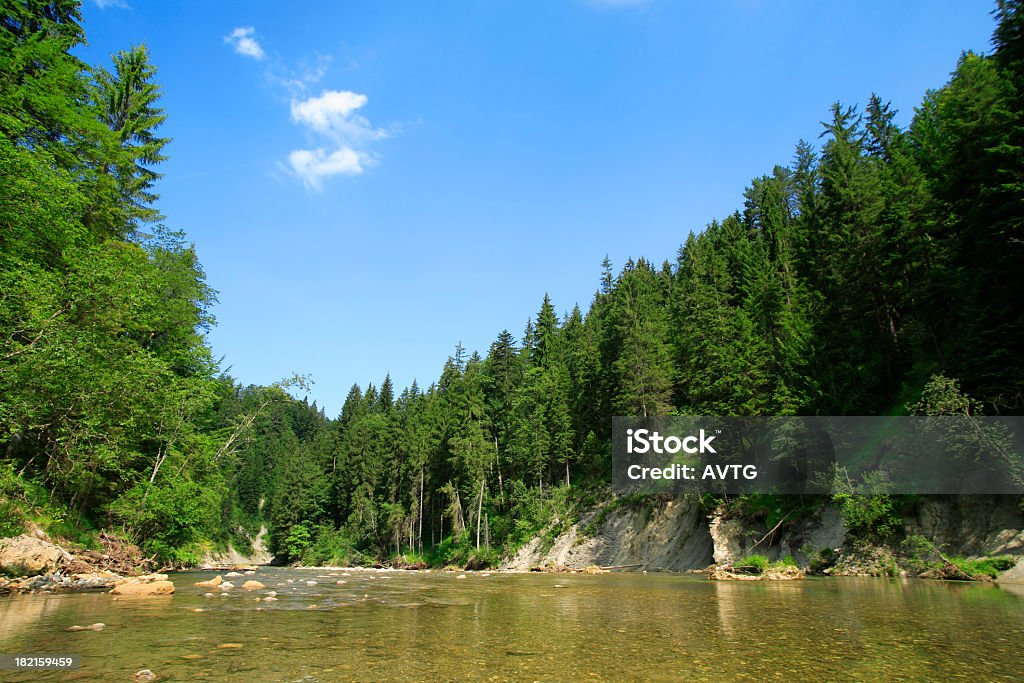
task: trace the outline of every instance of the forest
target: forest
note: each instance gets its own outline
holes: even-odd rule
[[[303,378],[250,387],[223,372],[206,340],[217,299],[185,234],[164,225],[156,191],[166,144],[158,70],[144,46],[130,46],[103,65],[86,65],[72,54],[85,37],[77,1],[3,0],[0,48],[0,537],[38,526],[73,543],[92,546],[100,529],[119,534],[169,565],[187,566],[230,541],[240,548],[264,524],[279,561],[362,565],[400,556],[407,561],[487,567],[535,535],[557,533],[582,508],[608,495],[612,415],[779,415],[1022,414],[1024,401],[1024,2],[999,0],[989,54],[963,53],[947,83],[926,93],[906,128],[882,95],[870,94],[864,104],[836,103],[796,146],[794,155],[750,182],[736,211],[703,227],[679,226],[681,248],[669,259],[630,258],[618,268],[605,258],[590,306],[565,310],[545,296],[534,317],[498,333],[488,349],[473,352],[457,344],[434,381],[398,389],[387,375],[376,385],[350,387],[341,414],[332,417],[302,398]],[[860,511],[899,503],[875,498]]]

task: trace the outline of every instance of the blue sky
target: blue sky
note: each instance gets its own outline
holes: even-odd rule
[[[962,50],[987,51],[992,26],[990,2],[776,2],[737,0],[704,3],[661,0],[547,0],[535,2],[162,2],[87,0],[83,10],[89,45],[79,52],[90,63],[106,63],[112,52],[141,42],[150,46],[169,118],[161,132],[173,138],[158,190],[168,226],[188,232],[219,298],[211,343],[233,376],[247,383],[269,383],[296,372],[313,375],[311,396],[334,417],[353,382],[378,384],[389,371],[397,386],[434,381],[457,342],[482,352],[504,327],[518,337],[547,291],[560,312],[590,303],[606,253],[617,269],[629,256],[671,260],[689,232],[738,208],[748,180],[788,161],[799,138],[816,140],[831,102],[863,103],[872,91],[893,102],[905,124],[926,90],[943,84]]]

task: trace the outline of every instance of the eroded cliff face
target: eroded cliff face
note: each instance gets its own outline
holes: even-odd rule
[[[544,548],[537,537],[504,562],[504,569],[523,570],[539,566],[561,566],[578,569],[591,565],[624,566],[633,569],[683,571],[704,568],[713,563],[726,564],[755,552],[775,561],[790,555],[804,567],[824,548],[843,553],[849,549],[847,531],[839,511],[828,503],[812,515],[784,524],[770,534],[763,521],[731,517],[704,507],[699,500],[676,496],[627,504],[613,501],[583,514],[579,522],[557,537],[549,548]],[[926,498],[903,518],[904,536],[922,535],[947,555],[974,557],[1009,554],[1019,557],[1017,568],[1004,574],[1004,581],[1024,580],[1024,515],[1015,496],[946,496]]]
[[[996,555],[1024,555],[1024,515],[1019,506],[1017,496],[938,496],[925,499],[914,513],[903,518],[907,533],[921,534],[933,542],[939,549],[948,554],[967,556]]]
[[[629,566],[636,569],[681,571],[704,568],[712,562],[714,548],[708,525],[708,511],[696,500],[681,497],[653,501],[643,504],[618,506],[605,513],[598,509],[588,511],[579,522],[558,537],[549,549],[543,549],[539,539],[533,539],[502,566],[507,569],[527,569],[531,567],[556,565],[572,568],[583,568],[590,565],[611,566]]]
[[[268,532],[266,526],[262,526],[256,536],[251,538],[252,552],[246,555],[240,553],[229,543],[226,551],[217,553],[207,553],[202,560],[202,566],[223,565],[223,564],[232,565],[250,564],[255,565],[269,564],[273,562],[274,556],[266,549],[265,538]],[[244,534],[244,530],[239,530]]]

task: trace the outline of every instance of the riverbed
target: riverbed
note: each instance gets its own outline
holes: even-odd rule
[[[172,596],[116,599],[101,593],[15,595],[0,599],[0,653],[81,655],[81,667],[71,671],[27,672],[0,671],[0,681],[131,681],[134,672],[150,668],[162,681],[273,682],[282,681],[501,680],[877,680],[1012,681],[1024,679],[1024,587],[892,579],[825,578],[786,582],[711,582],[702,577],[665,574],[506,574],[268,568],[231,580],[237,587],[224,591],[193,586],[215,575],[209,571],[171,574],[178,591]],[[244,580],[259,580],[267,588],[250,592],[239,588]],[[104,623],[101,630],[67,631],[69,627]],[[255,600],[275,590],[277,601]]]

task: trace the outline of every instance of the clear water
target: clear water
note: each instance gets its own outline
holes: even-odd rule
[[[206,598],[194,582],[213,577],[208,571],[174,574],[175,596],[115,599],[105,594],[19,595],[0,599],[0,653],[81,654],[83,667],[74,671],[0,672],[0,681],[129,681],[137,670],[151,668],[164,681],[234,681],[523,680],[799,680],[1018,681],[1024,679],[1024,587],[876,579],[824,579],[779,583],[726,583],[666,574],[530,575],[424,573],[268,568],[232,582],[257,579],[279,593],[277,603],[255,602],[257,595],[234,587],[225,597]],[[103,631],[67,632],[68,626],[105,622]]]

